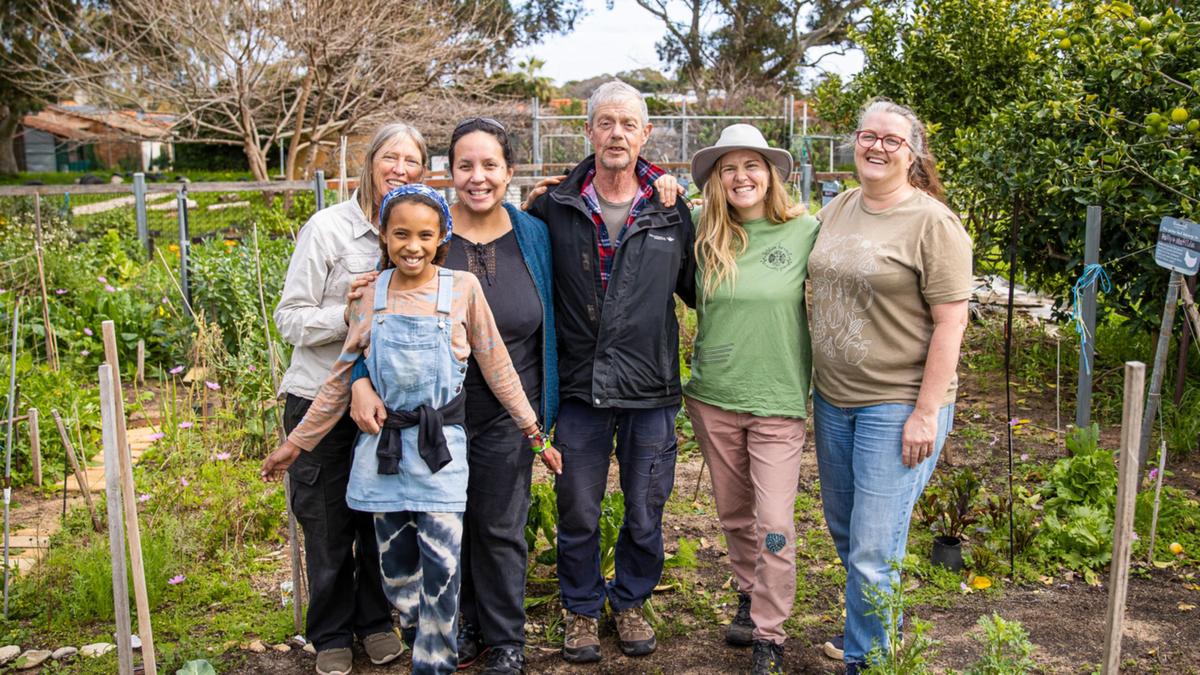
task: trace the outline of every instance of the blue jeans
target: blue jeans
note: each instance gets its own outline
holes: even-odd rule
[[[561,404],[555,432],[555,444],[563,457],[563,471],[555,483],[559,516],[557,564],[562,604],[569,612],[599,618],[606,596],[614,612],[643,604],[661,578],[664,560],[662,528],[663,508],[673,488],[677,446],[674,423],[679,405],[647,409],[622,409],[594,408],[580,400],[568,399]],[[624,518],[615,549],[615,578],[606,585],[600,569],[600,507],[606,488],[614,437],[624,503]]]
[[[840,558],[847,572],[846,588],[845,661],[853,663],[863,662],[874,643],[887,648],[885,628],[881,619],[873,614],[864,591],[871,585],[887,591],[899,578],[891,563],[903,561],[913,506],[930,478],[953,420],[953,403],[938,411],[938,430],[933,455],[912,469],[904,466],[901,455],[903,427],[915,406],[892,403],[853,408],[836,407],[814,392],[815,439],[824,515]]]

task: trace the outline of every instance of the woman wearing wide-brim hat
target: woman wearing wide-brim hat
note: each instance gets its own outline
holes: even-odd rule
[[[805,290],[808,257],[817,236],[818,221],[790,197],[785,184],[794,163],[788,151],[769,147],[758,128],[736,123],[724,129],[717,143],[696,153],[691,161],[692,178],[702,189],[703,205],[692,217],[697,226],[695,250],[697,258],[697,328],[690,381],[684,386],[686,405],[702,452],[710,468],[716,505],[739,590],[738,612],[725,633],[728,644],[754,647],[752,673],[782,673],[784,624],[792,609],[796,584],[794,510],[806,424],[811,368],[811,350],[806,317]],[[668,185],[660,185],[660,194],[675,195]]]

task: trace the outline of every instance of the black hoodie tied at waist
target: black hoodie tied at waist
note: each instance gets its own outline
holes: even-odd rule
[[[432,473],[436,473],[452,460],[444,433],[444,426],[465,424],[465,391],[437,410],[427,404],[410,411],[386,410],[387,414],[377,447],[378,474],[398,475],[403,446],[401,431],[414,426],[418,427],[417,450]]]

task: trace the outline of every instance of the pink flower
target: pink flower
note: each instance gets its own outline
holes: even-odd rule
[[[58,288],[60,289],[56,289],[55,293],[58,295],[62,295],[67,293],[68,292],[66,289]]]
[[[1131,533],[1132,537],[1132,541],[1137,541],[1139,540],[1139,536],[1137,535],[1136,531],[1132,532]]]
[[[97,279],[99,282],[107,284],[108,282],[107,278],[104,276],[98,276]]]
[[[94,335],[93,331],[89,328],[86,327],[82,330],[85,335],[90,337]]]
[[[194,423],[191,421],[183,421],[178,424],[178,429],[188,429],[194,426]]]
[[[177,375],[183,372],[185,366],[179,365],[172,368],[167,372],[172,375]]]
[[[1158,476],[1158,468],[1156,467],[1151,469],[1148,476],[1150,481],[1155,481]]]
[[[85,349],[86,350],[81,350],[80,355],[84,357],[87,357],[90,353],[90,351]]]
[[[1010,419],[1008,423],[1010,427],[1015,427],[1020,423],[1018,418],[1013,417],[1015,418]]]
[[[1029,457],[1030,456],[1026,453],[1022,453],[1020,456],[1020,460],[1023,462],[1028,461]]]
[[[116,288],[114,287],[110,284],[106,284],[103,289],[107,292],[112,293],[116,291]]]
[[[151,495],[144,493],[138,495],[137,501],[141,503],[145,503],[151,499]]]
[[[168,580],[168,584],[173,585],[178,585],[184,582],[186,578],[184,574],[178,574]]]
[[[215,459],[219,461],[224,461],[230,459],[232,453],[226,452],[220,452],[215,455]]]
[[[250,364],[248,367],[249,372],[256,372],[256,367],[254,364]]]
[[[205,381],[205,385],[209,390],[217,391],[221,389],[220,385],[216,382],[210,381]]]
[[[188,487],[190,484],[186,477],[181,477],[180,479],[180,483],[182,487]]]
[[[165,304],[164,305],[169,303],[168,298],[165,296],[164,295],[161,299],[161,304]]]
[[[157,432],[152,434],[147,437],[151,442],[159,440],[163,438],[165,434],[161,432]]]

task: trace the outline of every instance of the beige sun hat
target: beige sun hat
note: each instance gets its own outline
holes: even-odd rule
[[[769,147],[761,132],[754,126],[747,124],[734,124],[725,128],[714,145],[696,152],[691,161],[691,175],[698,187],[702,189],[719,158],[730,151],[739,150],[750,150],[758,152],[782,172],[785,182],[790,175],[793,165],[793,159],[789,152],[782,149]]]

